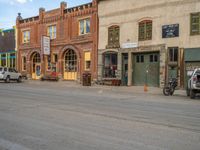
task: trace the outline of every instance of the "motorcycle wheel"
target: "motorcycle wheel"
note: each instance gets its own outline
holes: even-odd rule
[[[163,93],[165,96],[169,96],[170,94],[170,88],[168,87],[164,87],[163,89]]]

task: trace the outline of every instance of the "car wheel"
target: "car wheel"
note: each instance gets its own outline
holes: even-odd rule
[[[17,80],[18,83],[21,83],[22,81],[22,77],[20,76]]]
[[[5,80],[6,83],[9,83],[10,81],[10,77],[8,75]]]
[[[190,90],[190,98],[193,99],[195,98],[195,92],[192,90]]]

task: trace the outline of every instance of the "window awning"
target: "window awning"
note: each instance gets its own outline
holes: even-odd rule
[[[185,49],[184,54],[184,61],[200,61],[200,48],[187,48],[189,49]]]

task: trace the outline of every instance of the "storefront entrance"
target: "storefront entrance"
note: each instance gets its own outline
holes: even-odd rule
[[[137,54],[134,54],[133,59],[133,85],[139,86],[143,86],[145,83],[149,86],[158,87],[159,85],[159,62],[160,64],[159,57],[159,53],[141,53]]]
[[[77,56],[74,50],[69,49],[69,51],[68,49],[64,55],[64,79],[67,80],[77,80]]]
[[[40,80],[41,74],[41,63],[40,54],[39,53],[35,53],[33,54],[32,63],[32,79],[38,80],[39,78]]]

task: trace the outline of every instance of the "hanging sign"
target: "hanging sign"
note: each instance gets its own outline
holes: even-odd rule
[[[42,45],[41,43],[42,47],[42,50],[44,55],[50,55],[50,37],[48,36],[42,36]]]

